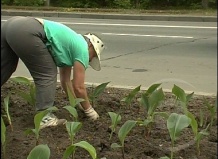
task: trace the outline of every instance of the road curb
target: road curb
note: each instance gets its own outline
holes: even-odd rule
[[[217,17],[215,16],[200,16],[180,15],[142,15],[136,14],[138,15],[122,14],[112,14],[92,13],[81,13],[65,12],[45,11],[32,11],[12,10],[8,10],[2,9],[1,11],[1,15],[4,16],[25,16],[44,17],[53,17],[72,18],[76,18],[105,19],[109,19],[128,20],[143,20],[162,21],[187,21],[194,22],[217,22]]]

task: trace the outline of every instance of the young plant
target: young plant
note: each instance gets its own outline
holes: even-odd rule
[[[68,97],[70,104],[70,105],[62,107],[67,110],[68,110],[68,112],[72,115],[76,122],[77,120],[78,122],[78,115],[77,111],[75,107],[80,104],[80,102],[84,101],[84,99],[79,98],[75,98],[73,94],[71,92],[67,86],[67,91]]]
[[[109,140],[111,140],[112,136],[116,129],[118,124],[121,122],[121,115],[117,114],[113,112],[108,112],[109,115],[111,119],[111,126],[110,127],[111,131]]]
[[[68,133],[70,137],[71,144],[72,146],[74,142],[74,138],[77,132],[81,129],[82,125],[82,123],[80,122],[67,122],[66,124],[66,128]]]
[[[124,142],[127,135],[132,129],[136,125],[137,121],[131,120],[126,121],[124,124],[123,124],[119,130],[118,135],[118,139],[119,137],[120,144],[116,143],[112,143],[111,146],[111,148],[115,149],[120,148],[121,148],[122,152],[122,155],[123,159],[125,159],[124,150],[125,150],[124,147]]]
[[[10,115],[9,110],[9,101],[10,95],[8,95],[8,96],[4,98],[4,106],[6,113],[7,118],[12,131],[13,131],[13,127]]]
[[[25,132],[26,135],[28,135],[32,133],[36,134],[35,135],[36,141],[36,145],[40,144],[39,143],[39,133],[41,129],[40,127],[40,123],[45,115],[47,115],[49,112],[58,110],[55,106],[50,108],[49,108],[36,114],[34,117],[34,122],[35,128],[33,129],[27,129]]]
[[[72,159],[75,159],[74,155],[77,147],[79,147],[85,149],[88,153],[89,151],[89,153],[92,158],[93,159],[97,159],[97,155],[96,150],[93,146],[86,141],[81,141],[79,142],[69,146],[65,151],[62,159],[67,159],[69,158],[71,154],[73,154],[72,157]]]
[[[209,123],[206,129],[202,130],[199,132],[198,131],[198,124],[197,120],[196,120],[194,115],[190,112],[188,110],[187,115],[191,120],[191,123],[190,124],[192,128],[192,130],[194,134],[195,138],[194,139],[196,142],[196,147],[198,157],[200,154],[200,142],[203,137],[203,136],[208,135],[210,134],[207,132],[207,129],[208,129],[210,124]]]
[[[167,119],[168,118],[168,114],[165,112],[156,112],[156,110],[159,105],[159,104],[164,98],[165,97],[162,88],[158,89],[157,88],[161,85],[159,84],[154,84],[146,91],[142,94],[140,100],[139,98],[140,103],[145,109],[147,113],[145,119],[142,121],[138,121],[140,126],[144,126],[146,130],[145,132],[147,132],[146,136],[148,137],[150,135],[153,124],[155,120],[155,116],[158,115],[159,115]]]
[[[89,95],[89,99],[91,102],[93,107],[95,102],[95,101],[98,96],[104,91],[106,87],[110,82],[105,82],[107,83],[103,83],[99,85],[93,90],[92,89],[92,93]]]
[[[33,148],[29,154],[27,158],[28,159],[49,159],[50,157],[50,150],[48,146],[46,145],[44,145],[40,144],[42,145],[38,145]]]
[[[125,97],[120,101],[123,102],[130,108],[130,105],[133,99],[140,90],[141,85],[139,86],[134,89]]]
[[[179,136],[181,131],[185,128],[189,126],[191,122],[191,119],[185,115],[181,115],[176,113],[171,113],[168,119],[167,120],[167,127],[170,135],[171,141],[171,155],[170,159],[173,159],[173,155],[174,151],[173,152],[174,146],[174,144],[176,140]]]
[[[180,101],[182,107],[185,114],[188,110],[188,103],[192,97],[194,93],[195,92],[189,93],[191,94],[186,95],[185,91],[176,85],[174,85],[173,89],[172,87],[172,92],[176,97],[176,99]]]
[[[210,115],[210,122],[209,131],[213,125],[214,120],[217,114],[216,111],[217,113],[217,97],[215,102],[214,105],[209,103],[204,97],[204,103],[206,104],[208,111],[209,109]]]
[[[4,159],[6,159],[6,127],[2,117],[1,118],[1,142],[3,154]]]
[[[34,83],[32,82],[28,79],[24,77],[15,77],[10,79],[15,82],[24,84],[28,86],[29,88],[29,92],[25,92],[17,90],[18,95],[20,96],[30,104],[30,105],[35,106],[36,102],[36,89]]]

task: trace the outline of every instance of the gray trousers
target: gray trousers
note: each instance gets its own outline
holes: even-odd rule
[[[45,44],[47,40],[43,27],[38,21],[31,17],[23,17],[17,16],[10,19],[3,24],[1,28],[1,86],[11,77],[12,73],[16,71],[18,61],[20,58],[28,69],[34,81],[36,88],[36,109],[37,111],[45,109],[51,107],[54,103],[56,87],[57,79],[57,67],[54,61]]]

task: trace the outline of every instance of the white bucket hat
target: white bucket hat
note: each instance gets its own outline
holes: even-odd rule
[[[83,35],[89,39],[93,46],[97,55],[97,57],[94,57],[89,63],[90,66],[95,70],[99,71],[101,70],[100,59],[100,55],[105,48],[105,47],[102,41],[95,35],[91,33],[87,33],[89,34]]]

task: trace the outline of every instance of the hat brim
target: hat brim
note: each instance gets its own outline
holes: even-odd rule
[[[101,70],[100,59],[98,57],[94,57],[89,63],[89,64],[94,70],[99,71]]]

